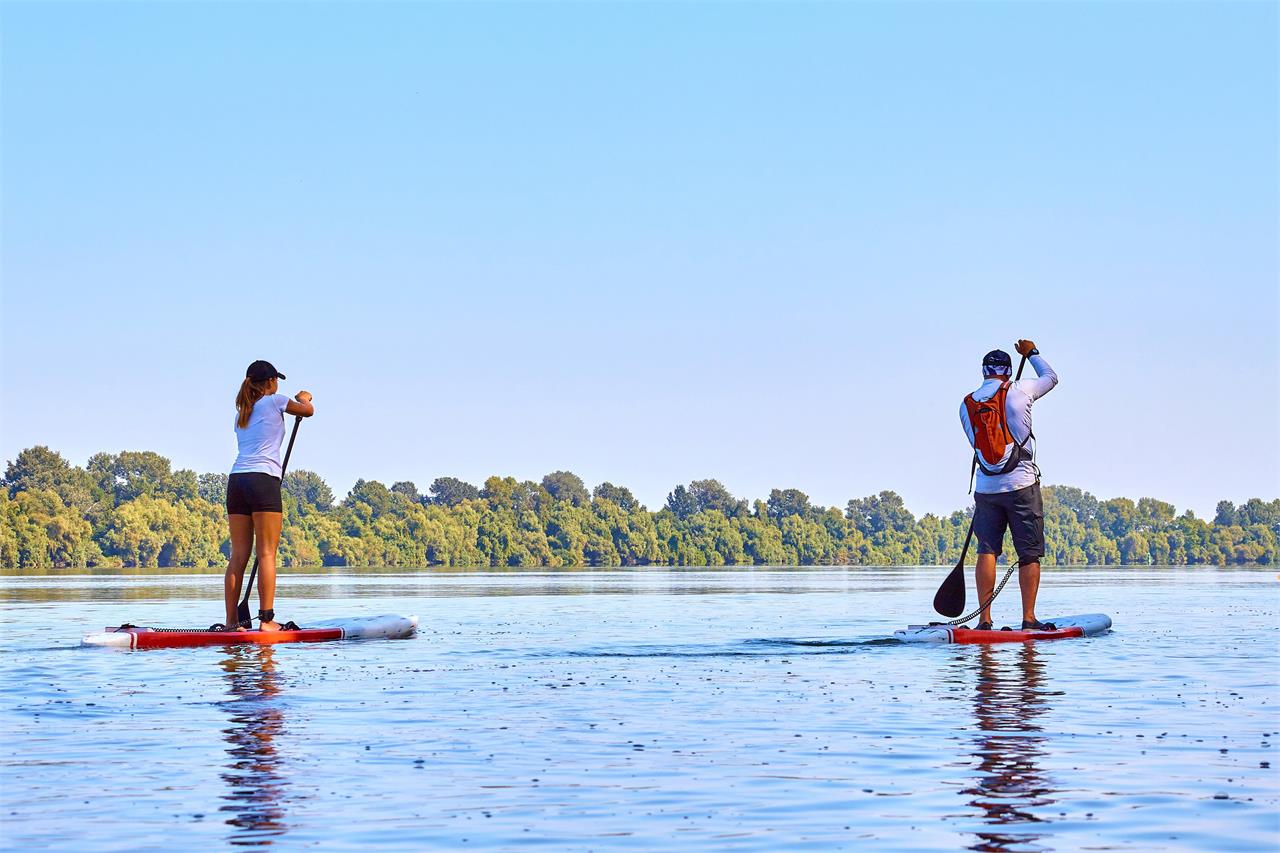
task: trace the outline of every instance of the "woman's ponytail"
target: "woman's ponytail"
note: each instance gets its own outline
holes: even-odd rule
[[[255,382],[246,377],[243,381],[236,398],[237,420],[237,428],[242,429],[247,428],[251,414],[257,401],[263,397],[270,382],[270,379],[259,382]]]

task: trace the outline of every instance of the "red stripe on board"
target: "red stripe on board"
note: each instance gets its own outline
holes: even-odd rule
[[[1051,631],[1019,630],[982,630],[958,628],[952,630],[952,642],[959,644],[972,644],[1053,640],[1085,636],[1082,627],[1068,627]]]
[[[244,631],[211,632],[207,631],[154,631],[144,628],[122,629],[131,635],[131,648],[140,649],[173,648],[251,644],[259,645],[304,642],[314,642],[344,639],[343,628],[322,628],[272,632]],[[122,631],[119,628],[107,628],[108,631]]]

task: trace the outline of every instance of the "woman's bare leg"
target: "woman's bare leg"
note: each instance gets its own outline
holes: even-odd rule
[[[260,610],[274,609],[274,596],[276,584],[276,557],[282,526],[282,513],[268,512],[255,512],[251,518],[257,543],[257,551],[259,562],[258,589]],[[279,630],[279,626],[275,621],[260,623],[260,629],[266,631]]]
[[[236,626],[238,607],[244,573],[254,545],[254,528],[253,517],[246,515],[232,514],[227,517],[229,521],[231,552],[229,562],[224,578],[224,600],[226,611],[225,625],[230,629],[234,630]]]

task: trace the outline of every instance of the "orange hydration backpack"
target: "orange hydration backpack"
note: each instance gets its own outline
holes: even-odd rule
[[[1013,471],[1022,460],[1034,458],[1025,447],[1034,436],[1029,433],[1027,441],[1018,443],[1007,426],[1006,399],[1011,382],[1006,379],[991,398],[980,402],[971,394],[965,397],[964,402],[972,429],[974,453],[972,475],[979,466],[986,475],[999,475]],[[1008,459],[1001,465],[1007,451]]]

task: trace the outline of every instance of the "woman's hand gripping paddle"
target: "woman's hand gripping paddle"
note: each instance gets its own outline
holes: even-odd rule
[[[959,561],[937,590],[933,603],[935,611],[944,616],[951,618],[958,617],[965,610],[966,596],[966,587],[964,570],[968,550],[973,536],[974,522],[972,517]],[[1023,354],[1014,380],[1020,379],[1028,357]]]
[[[259,564],[259,557],[255,548],[255,557],[249,579],[245,587],[244,595],[237,609],[237,618],[239,626],[248,627],[253,624],[248,602],[251,595]],[[281,467],[281,478],[282,481],[287,468],[298,430],[303,419],[300,415],[296,417],[284,458]]]

